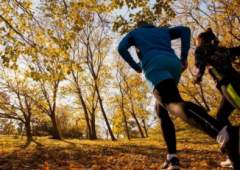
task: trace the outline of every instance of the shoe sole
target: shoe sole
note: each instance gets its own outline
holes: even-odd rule
[[[238,161],[235,165],[235,162],[233,166],[234,168],[232,169],[237,170],[239,170],[240,168],[240,127],[238,127],[238,138],[235,138],[239,141],[237,141],[238,143],[237,147],[238,147],[237,151],[238,149],[237,157],[236,161]]]
[[[237,134],[239,135],[238,140],[238,159],[239,157],[238,162],[239,160],[238,164],[240,167],[239,163],[240,165],[240,126],[238,129],[239,133]]]
[[[159,169],[162,170],[180,170],[180,166],[170,166],[172,167],[168,167],[167,169]]]
[[[233,163],[233,169],[236,170],[240,170],[240,126],[236,127],[233,127],[232,129],[233,131],[228,132],[232,137],[231,142],[234,142],[229,145],[228,143],[228,149],[227,154],[230,154],[231,158],[230,158]],[[221,167],[232,168],[231,166],[221,166],[220,164]],[[237,136],[238,134],[238,138]]]
[[[221,164],[222,169],[223,168],[233,169],[233,166],[232,165],[226,166],[222,166]]]
[[[236,146],[237,148],[236,147],[237,151],[238,151],[236,156],[238,157],[234,159],[236,160],[234,161],[238,161],[237,162],[233,164],[233,169],[235,170],[239,170],[240,168],[240,127],[238,127],[238,138],[236,138],[236,139],[238,143]]]

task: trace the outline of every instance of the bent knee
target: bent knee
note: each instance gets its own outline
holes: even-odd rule
[[[184,107],[182,102],[177,102],[179,103],[170,103],[167,108],[168,108],[169,113],[174,116],[179,117],[179,114],[183,112],[184,112]]]

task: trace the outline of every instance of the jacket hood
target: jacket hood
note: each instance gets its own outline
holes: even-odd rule
[[[155,26],[151,24],[144,24],[139,27],[139,28],[143,27],[144,28],[155,28]]]

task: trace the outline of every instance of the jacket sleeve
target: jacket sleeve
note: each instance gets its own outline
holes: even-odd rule
[[[180,60],[182,61],[186,61],[188,56],[188,52],[190,48],[191,35],[191,31],[189,27],[183,26],[179,26],[175,27],[169,28],[169,32],[170,34],[171,40],[175,40],[176,39],[181,38],[181,53]]]
[[[128,50],[133,44],[132,45],[133,37],[131,36],[131,32],[127,34],[121,41],[118,47],[118,51],[121,57],[136,71],[139,70],[140,66],[134,61],[132,56],[131,55]]]
[[[206,59],[205,50],[202,48],[197,48],[195,52],[195,65],[197,69],[196,70],[196,80],[199,82],[201,82],[203,76],[205,72],[207,64]]]

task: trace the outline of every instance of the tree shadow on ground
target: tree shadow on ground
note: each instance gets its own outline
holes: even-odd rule
[[[72,142],[70,142],[62,138],[60,139],[55,139],[51,137],[51,138],[48,139],[52,140],[59,141],[63,142],[76,146],[76,144]]]
[[[40,147],[43,146],[40,142],[38,142],[35,140],[27,140],[26,144],[19,149],[26,149],[32,142],[36,144],[36,145]]]
[[[76,144],[72,142],[67,141],[63,139],[61,141],[72,145],[75,146],[76,146]]]

